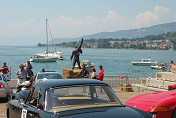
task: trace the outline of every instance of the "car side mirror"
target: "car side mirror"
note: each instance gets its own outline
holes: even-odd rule
[[[37,107],[37,109],[44,110],[43,105],[42,104],[38,104]]]

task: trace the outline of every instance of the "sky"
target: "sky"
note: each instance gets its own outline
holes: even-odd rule
[[[53,38],[75,38],[96,33],[103,32],[110,32],[120,30],[124,30],[138,28],[146,27],[155,25],[160,24],[172,22],[176,22],[176,0],[0,0],[0,45],[15,46],[26,46],[35,45],[39,42],[46,43],[46,38],[45,21],[47,17],[49,23]]]

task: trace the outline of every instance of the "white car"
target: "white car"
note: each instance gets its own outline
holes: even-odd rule
[[[46,71],[44,72],[40,72],[35,75],[34,79],[35,83],[39,81],[47,80],[54,79],[63,79],[63,78],[59,72],[50,71]]]
[[[5,98],[7,101],[11,99],[11,90],[6,80],[3,76],[3,74],[0,74],[0,98]],[[9,81],[9,80],[8,79],[8,81]]]

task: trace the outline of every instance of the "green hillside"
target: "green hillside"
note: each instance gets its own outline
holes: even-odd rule
[[[160,49],[164,50],[172,48],[176,49],[176,32],[170,32],[165,34],[159,35],[154,35],[146,36],[142,38],[135,38],[131,39],[125,38],[117,39],[119,38],[112,39],[114,38],[103,38],[99,39],[93,38],[85,40],[84,39],[83,47],[88,48],[111,48],[124,49],[122,48],[131,49]],[[80,43],[76,41],[73,42],[66,42],[58,44],[57,45],[61,47],[74,47]]]

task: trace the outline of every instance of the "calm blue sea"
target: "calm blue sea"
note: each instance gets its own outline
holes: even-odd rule
[[[94,49],[82,48],[83,52],[83,54],[79,56],[81,60],[88,60],[94,63],[97,70],[97,73],[99,73],[99,69],[98,67],[99,65],[103,65],[105,73],[105,75],[129,75],[144,76],[148,76],[152,73],[153,77],[156,71],[151,69],[148,67],[133,66],[130,61],[136,61],[141,59],[142,58],[147,58],[151,57],[153,61],[158,61],[160,64],[162,60],[165,63],[169,64],[169,61],[172,60],[176,63],[176,52],[167,50],[168,51],[156,50],[137,50],[115,49]],[[25,64],[28,59],[32,56],[37,53],[45,52],[46,48],[44,47],[37,47],[33,46],[29,47],[25,46],[0,46],[0,66],[2,66],[5,61],[9,67],[10,66],[12,70],[12,78],[17,78],[16,73],[18,69],[19,64]],[[57,50],[62,52],[62,54],[64,58],[64,60],[59,60],[58,62],[46,63],[32,63],[34,73],[40,72],[44,67],[46,69],[45,70],[62,72],[63,68],[71,68],[71,63],[70,58],[73,48],[58,48]],[[52,46],[50,50],[51,52],[52,50]]]

